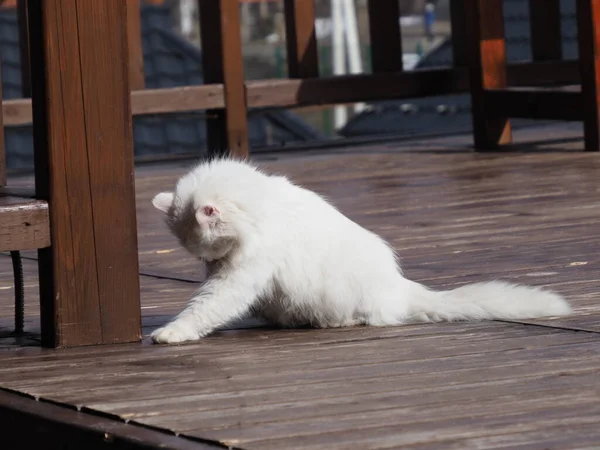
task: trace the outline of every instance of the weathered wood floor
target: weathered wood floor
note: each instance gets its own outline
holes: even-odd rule
[[[600,448],[600,156],[581,152],[581,142],[549,130],[520,133],[521,139],[555,139],[543,145],[525,146],[526,152],[473,154],[462,137],[349,149],[326,155],[321,151],[264,161],[264,165],[328,196],[351,218],[388,238],[400,253],[408,276],[440,289],[480,280],[498,278],[554,288],[567,296],[577,311],[572,317],[515,323],[433,324],[378,329],[298,330],[247,329],[222,331],[198,343],[174,347],[144,344],[52,351],[37,349],[37,291],[34,260],[25,261],[29,338],[17,340],[7,336],[12,324],[13,293],[10,258],[0,254],[0,387],[53,403],[36,402],[0,391],[0,426],[12,423],[8,411],[32,411],[30,420],[70,423],[104,439],[104,431],[117,443],[120,437],[173,448],[233,447],[246,449],[345,448],[492,449]],[[182,307],[203,275],[201,268],[180,250],[149,203],[156,191],[170,188],[187,163],[140,167],[136,173],[144,329],[146,334]]]

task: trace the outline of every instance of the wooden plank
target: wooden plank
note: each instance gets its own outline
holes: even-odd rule
[[[48,200],[50,209],[51,248],[39,252],[42,335],[45,346],[69,346],[137,341],[141,334],[135,206],[133,176],[133,159],[127,59],[126,5],[108,0],[89,2],[74,0],[32,0],[28,4],[32,61],[36,186],[39,197]]]
[[[399,2],[396,0],[369,0],[367,4],[368,9],[371,52],[372,68],[373,73],[399,72],[403,70],[402,49],[402,38],[399,20],[400,16]]]
[[[396,98],[412,98],[411,86],[420,86],[415,89],[417,95],[438,95],[426,93],[455,93],[468,91],[468,72],[461,68],[453,71],[449,69],[435,69],[431,71],[415,71],[404,73],[390,73],[377,75],[373,78],[367,74],[323,78],[307,80],[259,80],[246,82],[248,108],[267,107],[312,106],[329,105],[337,102],[372,101]],[[207,84],[209,85],[154,89],[148,89],[132,92],[131,97],[133,116],[171,113],[223,108],[225,104],[222,84]],[[512,86],[560,85],[580,83],[579,66],[578,61],[562,61],[560,62],[516,63],[508,65],[508,83]],[[25,125],[31,123],[31,101],[27,99],[3,101],[4,122],[6,126]],[[431,86],[432,81],[442,83],[438,86]],[[382,82],[386,84],[385,90],[379,86]]]
[[[469,46],[469,55],[470,86],[473,126],[474,144],[476,149],[482,151],[497,149],[501,145],[509,144],[512,139],[512,135],[510,123],[506,117],[494,117],[490,115],[485,98],[485,90],[490,89],[501,89],[507,87],[506,61],[506,45],[504,37],[503,0],[464,0],[464,7],[466,18],[466,42]]]
[[[150,429],[112,419],[78,411],[74,409],[36,400],[6,391],[0,391],[0,420],[3,425],[3,448],[41,448],[55,450],[69,448],[104,449],[153,449],[166,448],[188,450],[205,450],[223,447],[174,436],[168,433]],[[26,429],[33,430],[33,432],[22,432]]]
[[[584,120],[583,101],[580,89],[569,90],[563,89],[508,88],[508,89],[489,90],[485,91],[485,100],[489,105],[490,114],[503,117],[579,121]]]
[[[319,61],[315,25],[315,9],[314,0],[285,0],[285,14],[288,75],[291,78],[319,78]]]
[[[8,196],[0,196],[0,218],[2,225],[0,228],[0,251],[5,251],[35,249],[49,247],[50,241],[48,204],[44,201]]]
[[[31,98],[31,79],[30,68],[29,45],[28,20],[27,15],[27,0],[17,0],[17,9],[19,33],[19,45],[20,53],[22,93],[23,97],[27,98]]]
[[[582,0],[577,2],[577,15],[579,50],[579,56],[583,102],[585,151],[600,151],[600,0]]]
[[[209,110],[210,115],[215,117],[207,121],[207,142],[209,153],[215,155],[226,153],[241,157],[247,156],[249,152],[246,95],[244,83],[244,73],[240,24],[239,0],[201,0],[199,3],[201,40],[203,44],[203,65],[204,83],[209,84],[223,84],[225,109]]]
[[[132,91],[141,90],[145,88],[145,77],[141,25],[140,0],[126,0],[127,12],[128,54],[129,62],[129,83]]]
[[[554,60],[558,60],[562,59],[562,44],[561,23],[560,0],[529,0],[530,23],[531,35],[532,56],[534,61]]]
[[[466,40],[467,39],[465,22],[466,18],[466,13],[464,9],[464,2],[461,0],[450,0],[451,39],[453,55],[453,65],[456,67],[467,66],[467,60],[468,56],[467,51],[468,44]]]

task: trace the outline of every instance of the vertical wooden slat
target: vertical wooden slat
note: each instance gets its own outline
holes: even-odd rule
[[[466,50],[467,46],[466,40],[467,38],[465,26],[465,12],[463,0],[450,0],[451,37],[452,48],[453,52],[453,63],[454,67],[467,66],[467,54]]]
[[[370,33],[371,51],[372,69],[373,73],[396,72],[403,70],[402,49],[402,41],[400,25],[399,21],[400,17],[399,0],[368,0],[369,29]]]
[[[18,0],[17,5],[17,9],[19,33],[19,44],[21,68],[21,86],[22,96],[25,98],[31,98],[31,81],[30,70],[29,47],[28,21],[27,14],[27,0]]]
[[[3,112],[3,108],[0,108],[0,186],[6,186],[6,161],[5,144],[4,133]],[[3,96],[2,88],[1,65],[0,61],[0,102]]]
[[[315,11],[314,0],[285,0],[285,12],[286,34],[288,66],[288,74],[290,78],[314,78],[319,77],[319,62],[315,26]]]
[[[562,59],[562,44],[561,25],[560,0],[529,0],[532,54],[533,61],[558,60]]]
[[[130,77],[129,82],[131,90],[141,90],[145,88],[145,78],[143,52],[141,29],[140,0],[127,0],[127,27],[129,51],[129,71]]]
[[[125,3],[111,0],[28,0],[32,77],[32,103],[34,128],[36,193],[49,201],[52,246],[39,252],[42,340],[44,346],[70,346],[135,341],[141,338],[140,303],[134,187],[131,119]]]
[[[207,123],[207,143],[210,154],[215,155],[227,153],[243,158],[249,154],[246,95],[245,91],[240,22],[239,0],[199,0],[200,28],[202,48],[204,80],[205,84],[224,83],[225,109],[209,111]]]
[[[600,0],[577,0],[577,14],[579,49],[579,60],[581,75],[581,84],[584,113],[584,133],[585,151],[600,151],[600,145],[600,19]]]
[[[506,64],[506,46],[504,37],[503,0],[464,0],[466,33],[466,38],[465,42],[468,47],[468,60],[470,79],[470,91],[472,99],[472,111],[474,142],[477,150],[489,150],[496,149],[501,145],[510,143],[512,138],[510,123],[506,117],[496,117],[489,114],[486,105],[485,90],[490,89],[499,89],[507,87]]]

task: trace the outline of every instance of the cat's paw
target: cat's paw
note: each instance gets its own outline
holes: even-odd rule
[[[152,341],[157,344],[173,344],[197,340],[201,337],[198,333],[193,331],[190,327],[180,324],[176,322],[172,322],[154,331],[151,335]]]

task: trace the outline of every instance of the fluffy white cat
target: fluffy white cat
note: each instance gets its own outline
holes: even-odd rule
[[[165,213],[168,227],[191,254],[207,263],[209,276],[185,309],[169,323],[151,334],[155,343],[177,343],[199,339],[221,326],[252,311],[274,324],[286,327],[307,325],[317,327],[376,326],[397,325],[411,322],[495,319],[518,319],[564,315],[571,311],[569,304],[558,294],[537,288],[499,282],[477,283],[449,291],[437,292],[404,277],[394,252],[384,240],[350,220],[318,194],[293,184],[284,177],[265,174],[249,163],[227,159],[221,159],[201,164],[179,180],[174,193],[160,193],[153,200],[154,206]]]

